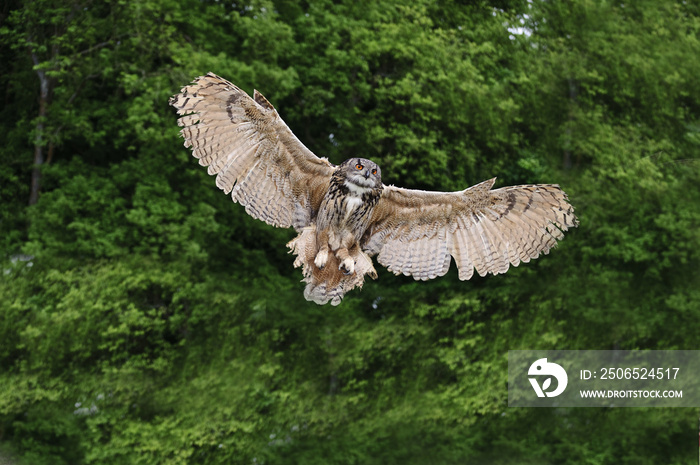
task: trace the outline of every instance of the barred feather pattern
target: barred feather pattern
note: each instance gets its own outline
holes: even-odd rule
[[[555,184],[515,186],[493,189],[495,178],[457,192],[430,192],[381,185],[381,170],[374,162],[360,158],[347,160],[338,167],[316,156],[297,139],[265,97],[255,90],[252,98],[227,80],[210,73],[196,79],[169,100],[177,110],[184,144],[216,180],[216,185],[244,207],[247,214],[278,227],[294,227],[299,235],[287,245],[296,256],[293,266],[302,268],[306,299],[322,304],[338,305],[349,290],[363,285],[365,276],[377,278],[371,256],[394,273],[409,275],[418,280],[432,279],[446,274],[453,258],[461,280],[469,280],[475,271],[480,275],[505,273],[508,269],[547,253],[569,228],[577,226],[578,221],[565,193]],[[322,247],[329,259],[316,265],[315,260]],[[359,175],[353,168],[364,172],[374,184],[355,178]],[[354,267],[342,264],[340,256],[354,260]]]
[[[361,238],[367,228],[371,218],[371,214],[379,199],[383,188],[381,184],[377,187],[368,191],[360,196],[354,196],[361,200],[349,216],[346,215],[348,203],[353,196],[350,192],[345,182],[346,178],[341,165],[332,176],[328,187],[328,191],[321,204],[317,220],[317,225],[320,230],[328,228],[344,228],[358,240]]]
[[[579,224],[565,193],[556,185],[520,185],[491,190],[495,178],[458,192],[444,193],[402,189],[392,186],[386,187],[373,215],[370,227],[363,238],[363,247],[369,255],[378,254],[377,261],[396,274],[412,275],[416,280],[427,280],[446,274],[452,257],[458,267],[460,280],[469,280],[475,271],[480,275],[505,273],[508,269],[547,253],[563,236],[563,232]]]
[[[325,159],[317,157],[296,138],[264,96],[256,91],[253,98],[225,79],[210,73],[197,79],[190,85],[182,88],[181,92],[170,99],[170,103],[182,117],[178,121],[186,148],[191,146],[193,155],[201,165],[208,167],[208,174],[216,176],[216,185],[244,207],[249,215],[278,227],[293,227],[299,231],[310,224],[324,194],[335,167]]]
[[[340,263],[334,254],[329,254],[328,261],[323,270],[315,266],[314,262],[318,249],[316,238],[317,232],[316,226],[312,225],[303,229],[299,235],[291,241],[287,245],[296,256],[294,267],[302,267],[305,284],[304,297],[308,300],[322,305],[329,302],[334,306],[339,305],[346,292],[356,287],[361,288],[364,283],[364,278],[366,274],[376,280],[377,276],[376,271],[369,256],[361,250],[357,243],[349,249],[349,253],[355,262],[355,273],[346,276],[339,268]]]

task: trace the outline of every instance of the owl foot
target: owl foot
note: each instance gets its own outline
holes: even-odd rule
[[[315,264],[317,268],[322,269],[325,267],[328,259],[328,249],[321,249],[317,254],[315,258],[314,263]]]
[[[354,264],[355,266],[354,260],[350,257],[348,257],[343,260],[340,265],[339,268],[345,275],[350,275],[354,273]]]

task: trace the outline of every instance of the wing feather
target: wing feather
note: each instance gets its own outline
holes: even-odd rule
[[[210,72],[196,79],[169,100],[180,116],[178,122],[187,147],[192,147],[193,154],[211,175],[216,175],[216,185],[226,193],[230,193],[234,202],[241,203],[249,215],[278,227],[293,227],[299,231],[310,224],[314,212],[318,210],[323,192],[327,187],[335,167],[325,159],[317,157],[297,139],[268,101],[256,91],[253,98],[228,81]]]
[[[494,178],[462,191],[446,193],[403,189],[386,185],[362,241],[363,249],[370,254],[378,254],[378,262],[396,274],[405,274],[424,280],[444,275],[448,270],[451,259],[455,260],[461,281],[470,279],[475,269],[480,275],[505,273],[509,268],[538,257],[542,253],[547,254],[563,236],[563,232],[579,224],[565,193],[556,185],[527,185],[507,187],[493,190]]]
[[[508,243],[505,241],[501,232],[496,226],[493,217],[487,213],[491,213],[488,208],[485,213],[481,215],[482,217],[480,224],[484,231],[484,235],[488,237],[493,247],[490,256],[493,266],[494,274],[500,274],[505,273],[508,269],[510,264],[508,261]]]
[[[474,266],[470,257],[468,240],[465,234],[454,234],[453,230],[453,242],[452,255],[454,258],[459,271],[459,280],[468,280],[473,276]],[[456,227],[455,230],[466,230],[466,220],[461,216],[457,216],[455,220]],[[449,255],[448,257],[448,265],[449,263]]]
[[[471,250],[472,260],[477,273],[482,277],[486,275],[488,270],[487,265],[488,261],[487,258],[488,246],[485,242],[484,234],[481,231],[481,227],[476,218],[472,217],[470,227],[464,232],[472,245]]]

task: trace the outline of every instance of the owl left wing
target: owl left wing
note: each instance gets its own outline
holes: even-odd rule
[[[412,275],[416,280],[427,280],[446,274],[453,256],[459,271],[459,280],[469,280],[475,268],[480,275],[505,273],[511,265],[516,266],[521,262],[528,262],[543,253],[547,254],[568,228],[578,226],[578,221],[565,193],[556,185],[524,185],[492,189],[494,178],[461,191],[442,193],[398,188],[386,185],[362,241],[362,248],[371,255],[378,253],[378,262],[396,274]]]
[[[322,199],[334,169],[333,165],[326,159],[317,157],[298,140],[264,96],[256,91],[253,98],[228,81],[212,73],[198,78],[170,99],[170,103],[182,117],[178,120],[186,147],[192,147],[193,154],[202,166],[208,166],[208,173],[216,176],[216,185],[226,193],[231,193],[233,201],[243,204],[247,213],[274,226],[301,229],[309,224]]]

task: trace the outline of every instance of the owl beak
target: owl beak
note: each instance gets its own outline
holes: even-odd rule
[[[370,175],[370,173],[368,170],[364,175],[365,179],[368,179]]]

